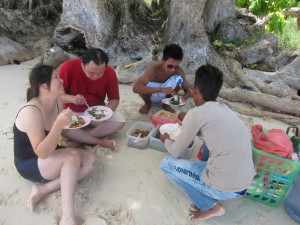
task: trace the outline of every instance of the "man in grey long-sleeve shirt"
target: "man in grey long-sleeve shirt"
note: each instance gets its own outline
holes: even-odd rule
[[[161,168],[168,176],[172,180],[183,189],[195,204],[191,206],[195,209],[190,211],[192,218],[202,220],[217,216],[224,215],[225,209],[218,201],[237,197],[250,185],[255,174],[255,169],[253,164],[250,137],[246,128],[240,119],[224,104],[216,102],[216,99],[223,82],[223,73],[216,68],[210,65],[206,65],[199,68],[196,73],[193,96],[196,107],[188,112],[184,117],[181,131],[178,137],[174,142],[170,140],[168,134],[162,134],[161,138],[171,156],[167,156],[161,163]],[[209,157],[207,162],[180,159],[181,156],[191,143],[196,135],[200,136],[204,141],[206,146],[209,150]]]

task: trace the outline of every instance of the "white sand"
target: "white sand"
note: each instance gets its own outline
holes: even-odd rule
[[[160,161],[168,154],[147,148],[143,150],[127,147],[126,131],[130,128],[135,121],[150,122],[150,117],[159,107],[154,107],[148,115],[139,115],[138,110],[142,103],[141,99],[137,95],[132,93],[132,87],[127,85],[120,85],[121,103],[118,108],[125,116],[127,120],[125,128],[111,137],[116,139],[119,147],[118,152],[114,153],[99,147],[86,147],[91,151],[96,152],[99,158],[99,162],[95,171],[78,185],[76,197],[76,207],[80,224],[90,225],[121,224],[152,225],[182,225],[193,224],[188,217],[188,209],[191,203],[188,197],[165,176],[160,170]],[[25,203],[29,195],[32,183],[19,176],[13,164],[13,150],[12,127],[17,111],[24,103],[29,69],[38,62],[38,58],[18,65],[10,65],[0,67],[1,84],[0,115],[1,140],[0,169],[0,225],[19,225],[56,224],[57,219],[61,213],[60,191],[51,194],[40,202],[34,212],[30,212],[25,209]],[[282,203],[279,207],[273,208],[245,198],[240,198],[223,202],[226,209],[226,215],[205,221],[199,224],[229,224],[245,225],[262,224],[297,224],[285,213]],[[261,123],[267,128],[279,128],[286,129],[287,125],[273,120],[265,121],[260,118],[241,116],[249,128],[254,124]],[[179,110],[186,110],[193,105],[191,98],[186,106]],[[191,158],[195,158],[197,153],[195,150]]]

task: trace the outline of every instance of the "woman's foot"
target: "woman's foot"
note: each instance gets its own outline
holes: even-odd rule
[[[101,138],[100,145],[104,147],[109,148],[113,151],[115,151],[117,147],[117,145],[115,141],[116,140],[112,140],[102,139]]]
[[[30,210],[31,211],[33,211],[34,208],[36,203],[37,203],[48,193],[43,186],[44,185],[33,185],[31,191],[30,195],[27,201],[26,208]]]
[[[74,216],[65,216],[63,215],[59,223],[59,225],[77,225],[76,217]]]
[[[190,209],[189,212],[189,216],[190,216],[192,220],[196,220],[201,221],[214,217],[221,216],[225,213],[225,208],[221,205],[223,204],[217,203],[215,206],[207,211],[202,211],[194,205],[191,205],[191,207],[195,210]]]

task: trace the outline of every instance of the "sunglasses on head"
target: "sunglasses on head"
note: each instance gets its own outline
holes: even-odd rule
[[[176,69],[180,68],[179,64],[178,66],[175,66],[171,64],[167,64],[167,68],[172,69]]]

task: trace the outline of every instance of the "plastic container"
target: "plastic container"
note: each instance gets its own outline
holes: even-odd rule
[[[151,116],[151,120],[154,126],[162,125],[168,123],[176,123],[177,118],[177,114],[169,112],[164,110],[161,110]]]
[[[258,201],[264,204],[271,206],[278,206],[281,202],[285,196],[300,171],[300,162],[295,161],[262,151],[254,148],[252,144],[253,159],[257,170],[257,174],[254,179],[251,185],[248,189],[246,195],[247,198]]]
[[[159,133],[160,135],[159,131],[159,127],[161,126],[156,126],[152,133],[151,132],[150,139],[150,148],[160,151],[164,152],[168,152],[167,151],[164,144],[157,136]]]
[[[158,138],[157,139],[157,135],[159,132],[159,127],[161,126],[156,126],[152,133],[151,132],[150,139],[150,148],[160,151],[164,152],[168,152],[167,151],[163,142]],[[186,159],[190,158],[191,155],[195,148],[196,144],[196,142],[198,139],[199,138],[195,137],[193,145],[189,148],[187,148],[187,149],[181,157]]]
[[[142,149],[146,148],[149,142],[150,136],[154,128],[154,125],[149,123],[141,122],[137,122],[132,125],[132,126],[127,132],[127,138],[128,146],[131,147]],[[146,138],[141,138],[133,136],[132,135],[136,129],[138,129],[144,131],[149,131],[149,133]]]
[[[299,175],[296,180],[286,198],[284,201],[284,206],[285,210],[290,217],[294,220],[300,224],[300,175]]]

